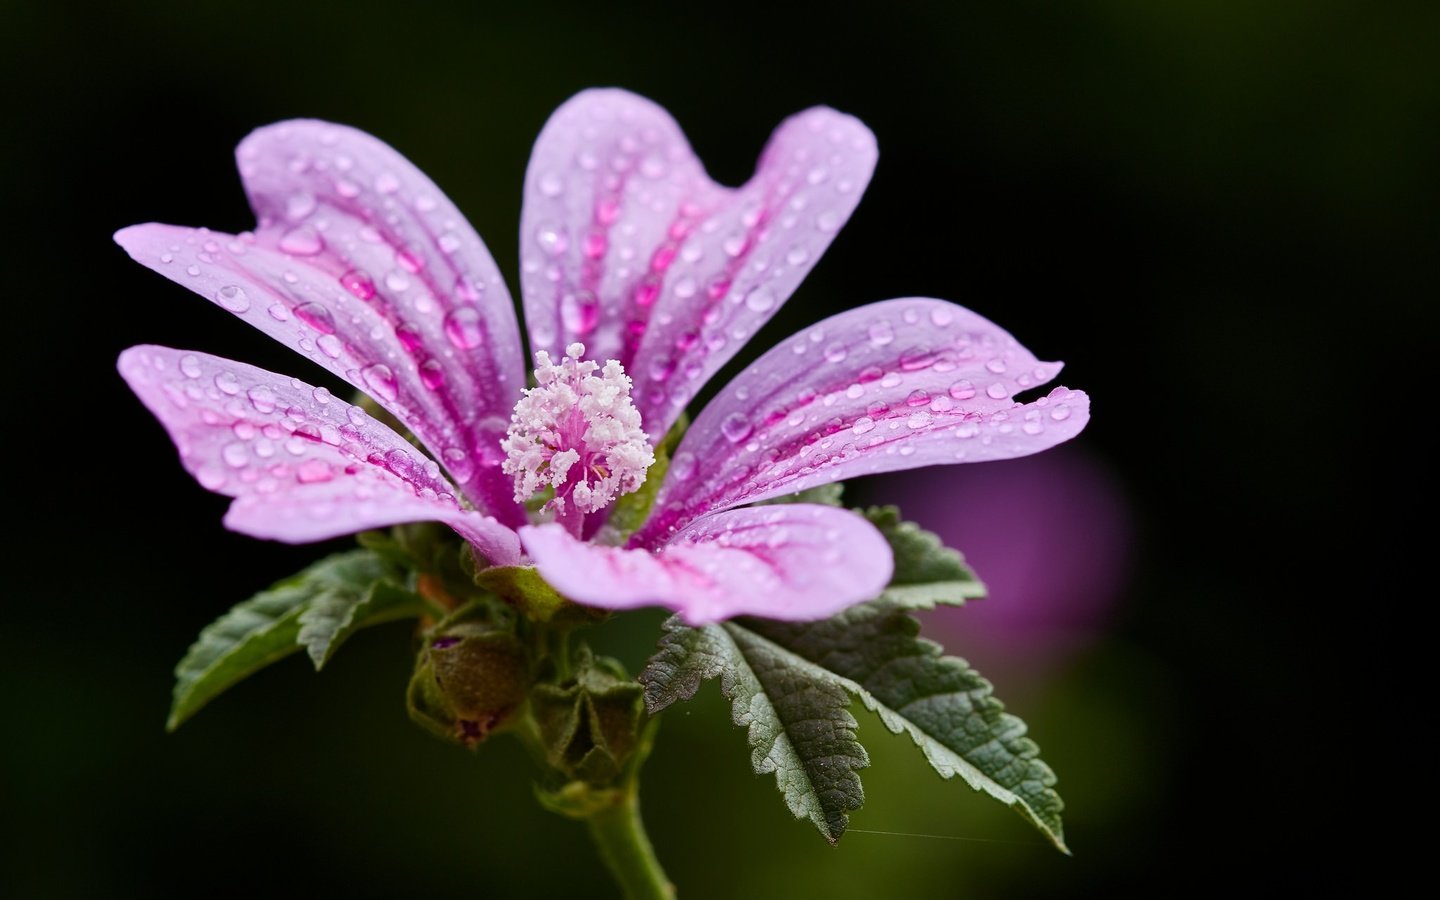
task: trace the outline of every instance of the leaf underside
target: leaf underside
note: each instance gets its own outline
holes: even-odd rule
[[[361,627],[419,614],[425,609],[420,598],[396,584],[400,577],[394,565],[370,550],[361,549],[331,556],[239,604],[204,629],[175,670],[176,682],[166,730],[174,730],[211,700],[247,676],[303,648],[307,650],[317,669],[325,664],[344,640]]]

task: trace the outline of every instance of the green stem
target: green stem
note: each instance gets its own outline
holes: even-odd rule
[[[615,803],[607,805],[587,819],[589,831],[604,861],[628,900],[675,900],[675,891],[662,868],[644,828],[639,809],[638,791],[632,788],[620,793]]]

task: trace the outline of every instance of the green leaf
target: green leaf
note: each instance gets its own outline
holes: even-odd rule
[[[944,657],[938,644],[918,638],[919,624],[903,605],[884,600],[858,605],[829,620],[807,623],[786,623],[748,618],[692,630],[673,619],[666,623],[659,650],[640,677],[651,714],[694,695],[700,681],[721,676],[722,690],[732,701],[735,723],[748,726],[756,772],[773,772],[794,815],[809,818],[832,844],[844,832],[850,810],[858,809],[864,797],[856,770],[866,765],[867,755],[855,738],[855,721],[848,712],[848,694],[855,694],[894,733],[907,732],[942,778],[956,777],[1010,806],[1064,851],[1060,798],[1053,789],[1055,775],[1038,757],[1038,747],[1025,736],[1025,725],[993,698],[991,685],[956,657]]]
[[[938,536],[910,522],[902,521],[897,506],[886,506],[857,511],[878,528],[891,546],[895,567],[891,582],[881,597],[897,605],[915,609],[931,608],[937,604],[960,605],[969,600],[984,597],[987,590],[968,566],[959,552],[945,546]]]
[[[376,580],[367,586],[364,582],[337,582],[317,591],[299,618],[301,627],[297,636],[298,642],[305,647],[317,671],[325,665],[348,637],[360,628],[405,618],[417,618],[431,611],[420,595],[387,581]]]
[[[849,711],[850,699],[842,683],[746,628],[730,623],[691,629],[673,617],[665,623],[659,651],[638,678],[645,687],[647,708],[654,715],[676,701],[692,698],[701,681],[720,676],[722,693],[732,701],[732,721],[747,728],[755,773],[773,773],[787,805],[796,818],[808,818],[831,844],[837,842],[848,825],[848,812],[861,807],[864,793],[856,770],[869,764],[868,754],[855,738],[856,721]]]
[[[376,554],[362,549],[328,557],[236,606],[203,630],[175,670],[176,680],[167,729],[172,731],[222,692],[254,672],[308,645],[318,668],[332,654],[336,646],[356,628],[411,614],[397,587],[370,593],[380,579],[394,576],[396,570]]]
[[[1063,803],[1053,787],[1056,780],[1052,771],[1039,757],[1039,747],[1026,736],[1026,725],[994,698],[992,685],[957,657],[944,656],[940,645],[918,637],[920,623],[900,605],[882,601],[854,606],[832,619],[811,623],[788,623],[754,619],[742,620],[728,627],[745,628],[805,662],[857,695],[893,733],[907,732],[942,778],[959,777],[969,785],[1008,805],[1066,853],[1061,818]]]

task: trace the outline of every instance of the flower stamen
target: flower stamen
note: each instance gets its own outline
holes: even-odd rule
[[[608,360],[603,368],[596,362],[582,359],[586,347],[578,342],[567,346],[565,358],[555,364],[546,351],[536,352],[536,387],[527,389],[514,410],[506,438],[500,443],[507,456],[501,470],[515,479],[515,500],[522,503],[541,490],[553,489],[555,496],[542,507],[578,536],[586,515],[603,509],[619,496],[640,488],[655,457],[647,436],[640,426],[640,415],[630,397],[631,381],[617,360]]]

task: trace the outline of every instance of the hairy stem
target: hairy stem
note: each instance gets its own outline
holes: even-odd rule
[[[639,808],[638,791],[632,787],[618,795],[615,803],[605,806],[587,819],[588,828],[602,858],[628,900],[674,900],[675,892],[656,855],[644,827]]]

